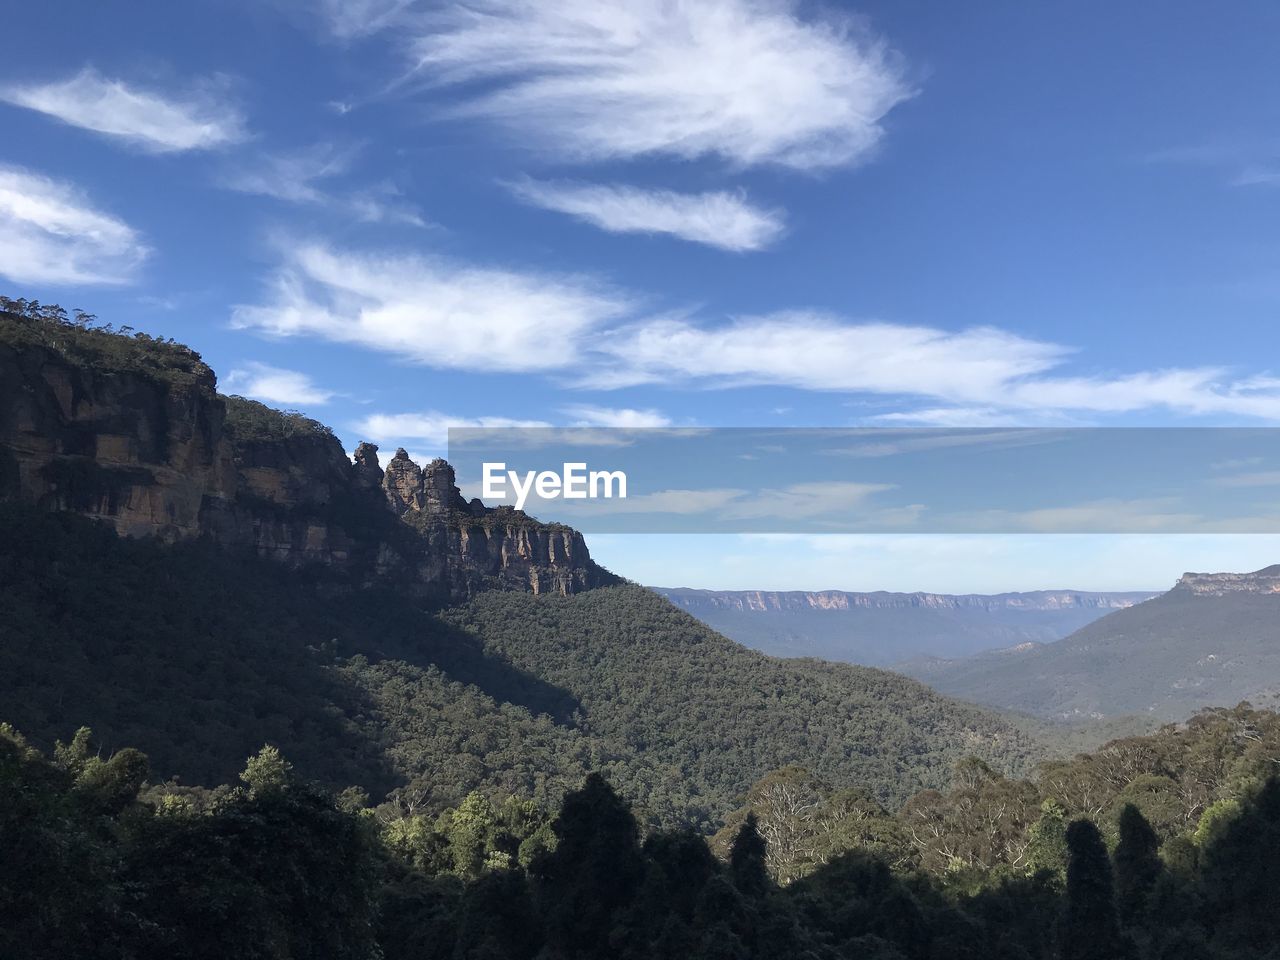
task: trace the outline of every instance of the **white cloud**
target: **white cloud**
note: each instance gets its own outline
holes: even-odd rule
[[[129,283],[150,252],[137,232],[126,223],[98,209],[74,186],[16,167],[0,166],[0,273],[17,283],[80,284],[108,285]]]
[[[409,361],[441,367],[497,372],[558,370],[578,360],[579,342],[585,334],[628,313],[632,305],[621,295],[591,280],[493,268],[480,268],[439,258],[337,252],[319,244],[305,242],[289,247],[285,263],[273,278],[273,294],[266,305],[236,307],[232,323],[277,337],[309,335],[393,353]]]
[[[323,405],[335,396],[334,392],[318,387],[306,373],[284,369],[257,362],[249,362],[242,367],[231,370],[223,382],[222,387],[225,392],[244,396],[267,402],[291,406],[300,405]]]
[[[925,427],[956,428],[1028,426],[1028,414],[996,409],[991,407],[936,407],[888,413],[870,417],[872,421],[893,425],[907,425]]]
[[[898,58],[882,41],[850,19],[803,19],[791,0],[705,0],[683,3],[660,0],[602,3],[597,0],[479,0],[444,5],[421,21],[421,34],[411,45],[415,76],[430,85],[478,83],[460,113],[496,120],[530,141],[572,159],[622,158],[659,154],[684,158],[717,155],[739,165],[770,163],[804,169],[843,165],[867,156],[883,136],[881,121],[894,106],[913,95]]]
[[[585,376],[588,385],[619,386],[676,379],[709,381],[720,384],[767,384],[815,390],[933,395],[954,399],[990,397],[1004,389],[1011,380],[1048,370],[1068,352],[1065,348],[988,327],[952,332],[932,328],[878,323],[851,324],[827,315],[799,311],[740,318],[720,327],[700,327],[686,319],[662,319],[636,325],[601,346],[611,360]]]
[[[349,171],[358,152],[356,148],[342,148],[330,143],[319,143],[301,151],[260,155],[251,163],[242,163],[222,178],[222,186],[238,192],[269,197],[293,204],[333,207],[363,222],[376,223],[401,223],[424,227],[425,222],[417,211],[401,202],[399,192],[392,184],[384,183],[373,188],[347,194],[334,194],[323,189],[322,184]]]
[[[321,203],[327,198],[317,186],[317,182],[347,171],[355,154],[350,150],[342,150],[331,144],[321,143],[299,152],[261,155],[251,166],[243,164],[223,178],[222,183],[226,188],[240,192],[270,197],[292,203]]]
[[[573,427],[591,427],[633,429],[660,428],[670,426],[671,422],[669,417],[657,410],[651,409],[611,408],[587,405],[572,405],[561,410],[565,415],[574,419]]]
[[[447,441],[449,428],[503,428],[510,429],[543,428],[551,425],[543,421],[500,417],[458,417],[435,411],[425,411],[410,413],[388,414],[373,414],[363,419],[355,426],[360,435],[380,444],[405,441],[426,443],[443,447]]]
[[[1280,418],[1280,377],[1240,377],[1225,368],[1181,368],[1086,376],[1060,373],[1076,350],[989,326],[958,330],[880,322],[855,322],[816,311],[788,311],[710,323],[688,313],[639,318],[643,300],[591,278],[477,266],[435,257],[345,251],[306,241],[287,245],[265,302],[235,308],[233,323],[274,337],[311,336],[387,352],[409,362],[487,373],[532,372],[557,375],[577,387],[610,389],[654,383],[717,388],[757,385],[888,398],[901,404],[898,412],[875,416],[872,421],[950,426],[1014,426],[1063,425],[1095,417],[1158,410],[1193,416]]]
[[[68,124],[119,139],[153,152],[174,152],[212,148],[241,140],[245,137],[244,122],[238,110],[220,101],[209,87],[175,98],[106,78],[89,66],[66,80],[42,85],[8,87],[0,91],[0,100],[47,114]]]
[[[530,204],[567,214],[610,232],[625,233],[667,234],[686,240],[736,252],[760,250],[772,244],[785,228],[780,211],[762,209],[749,204],[741,194],[726,191],[685,194],[664,190],[648,190],[629,186],[542,182],[534,180],[523,180],[510,185],[516,195]]]

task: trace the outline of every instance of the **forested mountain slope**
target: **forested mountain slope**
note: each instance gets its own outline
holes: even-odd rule
[[[88,519],[10,504],[0,510],[0,714],[45,746],[87,724],[108,750],[129,743],[147,751],[159,776],[207,783],[227,779],[264,741],[282,747],[305,775],[337,787],[359,783],[377,797],[396,787],[426,808],[456,802],[475,786],[498,787],[549,802],[591,770],[603,770],[652,822],[714,825],[752,781],[776,765],[804,763],[834,782],[863,785],[890,803],[945,780],[953,760],[977,752],[1002,769],[1021,770],[1038,745],[993,714],[940,696],[911,680],[877,671],[810,661],[777,661],[735,645],[640,587],[603,588],[569,598],[502,592],[482,594],[467,606],[430,613],[392,591],[355,587],[331,570],[295,570],[200,542],[171,545],[122,539]]]
[[[870,786],[882,800],[898,803],[927,783],[941,782],[956,759],[971,753],[994,758],[999,766],[1017,769],[1037,753],[1037,745],[995,714],[944,697],[906,677],[873,669],[813,660],[778,660],[740,647],[642,587],[626,586],[590,591],[576,596],[539,598],[517,593],[486,593],[446,615],[451,622],[482,639],[487,651],[571,694],[582,706],[585,728],[649,757],[668,776],[711,798],[745,790],[752,780],[749,774],[800,761],[827,778]]]
[[[944,692],[971,700],[1057,719],[1143,714],[1165,721],[1180,721],[1204,706],[1232,705],[1246,699],[1260,706],[1274,706],[1280,696],[1280,600],[1278,567],[1249,574],[1187,574],[1166,594],[1102,618],[1055,643],[990,653],[954,661],[923,661],[907,668],[911,674]]]

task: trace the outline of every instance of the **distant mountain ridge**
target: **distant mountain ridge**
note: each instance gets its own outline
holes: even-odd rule
[[[1185,573],[1167,593],[1096,620],[1057,642],[991,651],[960,659],[924,658],[901,666],[902,671],[956,697],[1055,719],[1104,718],[1134,713],[1174,722],[1205,706],[1230,706],[1247,699],[1257,706],[1274,706],[1280,696],[1280,564],[1249,573]]]
[[[1153,592],[1104,592],[1069,590],[1048,590],[991,594],[946,594],[926,592],[782,591],[728,591],[654,587],[654,591],[735,640],[776,656],[814,656],[878,666],[890,665],[924,656],[954,657],[1017,644],[1053,642],[1097,618],[1151,598]]]

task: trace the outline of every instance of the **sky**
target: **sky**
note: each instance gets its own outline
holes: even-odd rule
[[[0,293],[54,302],[193,345],[220,374],[220,387],[329,422],[349,449],[364,439],[423,458],[443,453],[448,425],[565,425],[650,427],[1268,426],[1280,421],[1280,217],[1279,9],[1272,3],[1129,5],[808,3],[756,0],[418,3],[411,0],[199,0],[111,4],[70,1],[8,6],[6,60],[0,71]],[[1273,537],[1005,538],[976,564],[954,561],[969,539],[687,540],[637,535],[592,541],[599,558],[627,577],[670,585],[869,589],[1159,588],[1185,569],[1244,569],[1280,559]]]

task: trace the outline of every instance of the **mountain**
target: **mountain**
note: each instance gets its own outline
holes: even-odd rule
[[[996,713],[952,700],[897,674],[815,661],[778,661],[736,645],[644,588],[626,584],[593,563],[578,532],[460,497],[444,460],[420,469],[400,452],[382,472],[368,444],[348,460],[327,427],[217,392],[214,374],[185,346],[10,313],[0,318],[0,471],[8,501],[0,505],[0,715],[45,749],[87,724],[104,751],[135,745],[150,756],[155,777],[207,783],[228,780],[264,742],[279,746],[303,775],[332,786],[359,785],[378,798],[390,792],[412,809],[440,811],[479,787],[554,802],[591,770],[603,771],[652,824],[714,826],[752,782],[774,767],[801,762],[834,784],[861,784],[886,802],[898,803],[920,788],[944,785],[956,760],[977,753],[999,769],[1016,773],[1044,752],[1042,744]]]
[[[153,537],[166,542],[203,538],[292,565],[323,564],[367,581],[392,582],[423,597],[461,598],[487,585],[504,584],[544,592],[568,593],[618,580],[592,561],[580,534],[563,525],[538,523],[520,511],[462,500],[450,465],[439,459],[422,470],[401,449],[382,472],[374,445],[361,443],[352,462],[328,427],[295,413],[284,413],[247,399],[217,395],[215,373],[188,347],[140,334],[129,336],[14,312],[0,312],[0,492],[47,509],[71,511],[106,522],[121,535]]]
[[[1274,706],[1280,696],[1280,568],[1280,564],[1251,573],[1186,573],[1168,593],[1097,620],[1054,644],[1021,646],[962,659],[919,661],[903,669],[942,691],[966,699],[1056,719],[1108,717],[1137,712],[1164,721],[1180,721],[1201,707],[1250,701],[1260,706]]]
[[[1101,616],[1148,599],[1151,593],[1129,592],[1040,591],[997,595],[826,591],[817,592],[719,591],[659,587],[654,590],[716,630],[744,645],[781,657],[810,656],[874,666],[890,666],[921,657],[959,657],[989,649],[1057,640]]]

